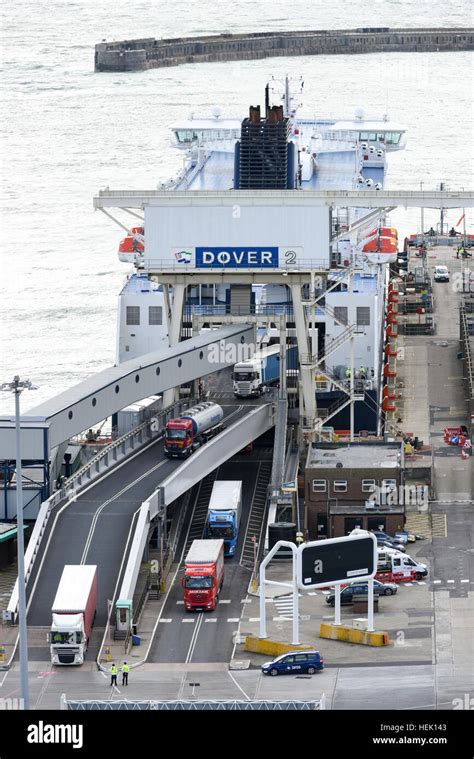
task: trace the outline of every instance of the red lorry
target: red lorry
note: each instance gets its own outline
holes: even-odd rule
[[[194,540],[185,560],[185,574],[181,581],[181,585],[184,589],[184,607],[186,611],[198,610],[214,610],[218,600],[224,577],[224,539],[208,539],[206,540]]]
[[[183,413],[179,418],[168,421],[166,427],[164,445],[164,452],[167,457],[173,457],[184,458],[188,456],[201,445],[224,429],[223,423],[224,411],[218,404],[211,402],[203,402]]]

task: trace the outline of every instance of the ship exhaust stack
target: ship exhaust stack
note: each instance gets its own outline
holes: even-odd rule
[[[241,140],[236,144],[234,178],[234,189],[295,189],[295,168],[294,145],[290,143],[291,127],[290,119],[284,116],[282,105],[269,107],[269,94],[266,89],[265,96],[265,118],[261,117],[260,106],[249,106],[249,117],[243,120],[241,128]]]

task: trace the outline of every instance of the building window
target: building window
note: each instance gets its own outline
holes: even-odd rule
[[[383,480],[382,481],[382,488],[387,491],[394,490],[396,489],[397,485],[397,481],[394,479],[385,479]]]
[[[356,314],[357,326],[370,326],[370,307],[364,307],[357,307]]]
[[[126,324],[130,326],[135,325],[140,325],[140,306],[126,306]]]
[[[149,326],[161,326],[163,323],[163,311],[162,306],[149,306],[148,312],[149,316]]]
[[[327,485],[326,480],[322,480],[316,479],[317,480],[313,480],[313,492],[316,493],[322,493],[327,491]]]
[[[375,491],[376,487],[376,480],[372,479],[363,479],[362,482],[362,492],[366,493],[370,493]]]
[[[348,321],[348,307],[344,306],[334,306],[334,316],[339,321],[334,323],[339,323],[337,322],[347,325]]]
[[[334,480],[333,485],[333,492],[347,492],[347,481],[338,480]]]

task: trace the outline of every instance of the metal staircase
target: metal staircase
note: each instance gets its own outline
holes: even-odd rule
[[[191,522],[185,546],[184,556],[187,556],[192,543],[195,539],[199,540],[202,539],[207,516],[209,503],[214,483],[218,475],[218,468],[202,480],[198,487],[198,492],[191,518]]]
[[[254,544],[260,544],[263,538],[266,525],[267,501],[268,488],[272,472],[272,463],[269,461],[262,461],[259,466],[256,480],[255,489],[249,516],[246,536],[242,554],[241,564],[248,569],[252,570],[254,566]]]

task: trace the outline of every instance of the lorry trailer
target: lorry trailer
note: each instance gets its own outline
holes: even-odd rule
[[[50,644],[51,662],[56,665],[81,665],[84,661],[85,654],[96,613],[97,601],[97,565],[65,565],[61,577],[52,608],[52,622],[48,640]]]
[[[207,540],[194,540],[185,559],[185,574],[181,581],[184,592],[184,607],[186,611],[198,610],[214,610],[217,602],[224,578],[224,539],[209,539]]]
[[[233,556],[237,550],[238,533],[242,510],[242,481],[216,481],[214,483],[208,509],[205,530],[205,538],[224,539],[225,556]]]
[[[183,413],[180,417],[168,421],[166,425],[164,445],[164,452],[167,457],[173,457],[184,458],[190,455],[201,445],[224,429],[223,419],[224,412],[221,406],[212,402],[202,402]]]

